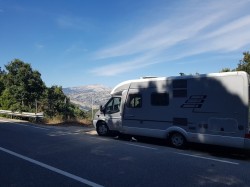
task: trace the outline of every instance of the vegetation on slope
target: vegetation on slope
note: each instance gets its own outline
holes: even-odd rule
[[[44,112],[46,122],[51,122],[80,121],[87,118],[87,114],[83,111],[77,106],[71,103],[70,101],[63,92],[61,86],[56,86],[46,87],[45,83],[41,80],[41,74],[37,71],[32,69],[31,65],[22,61],[18,59],[15,59],[9,63],[5,66],[5,70],[0,69],[0,108],[4,110],[9,110],[17,112]]]

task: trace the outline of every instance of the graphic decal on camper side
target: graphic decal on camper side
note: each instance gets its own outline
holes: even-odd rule
[[[201,108],[207,96],[205,95],[193,95],[191,96],[190,96],[188,100],[185,101],[185,104],[183,104],[182,103],[181,108]]]

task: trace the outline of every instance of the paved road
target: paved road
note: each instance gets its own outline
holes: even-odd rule
[[[77,186],[135,187],[186,186],[199,186],[203,187],[210,186],[250,186],[250,157],[240,152],[242,151],[195,145],[188,150],[178,150],[167,146],[163,146],[161,141],[152,141],[145,143],[133,141],[124,141],[113,138],[103,138],[91,133],[90,129],[82,127],[50,127],[26,124],[25,122],[15,122],[4,119],[0,119],[0,186]]]

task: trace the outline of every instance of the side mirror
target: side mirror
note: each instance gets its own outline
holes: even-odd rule
[[[102,113],[103,111],[103,106],[101,105],[100,104],[99,109]]]
[[[105,106],[104,108],[101,104],[100,107],[100,109],[99,107],[101,114],[102,112],[105,116]]]

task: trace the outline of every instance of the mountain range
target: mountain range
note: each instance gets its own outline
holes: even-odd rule
[[[112,89],[103,85],[99,85],[97,84],[95,85],[88,85],[84,86],[74,87],[63,88],[63,91],[66,96],[69,97],[71,102],[78,105],[81,108],[85,110],[91,110],[93,105],[93,109],[96,109],[100,107],[98,106],[105,104],[105,103],[110,97],[110,93]]]

